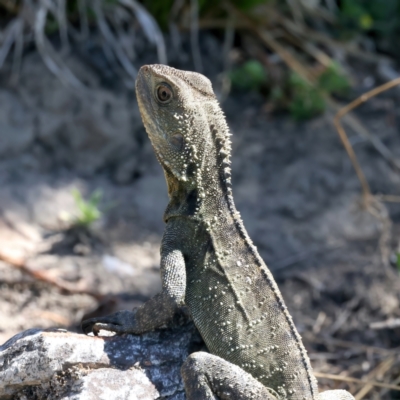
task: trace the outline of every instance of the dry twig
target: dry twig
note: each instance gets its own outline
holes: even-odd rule
[[[370,325],[370,329],[376,330],[385,329],[392,329],[399,328],[400,326],[400,318],[391,318],[384,321],[380,321],[371,323]]]
[[[362,95],[350,103],[346,106],[341,108],[334,118],[334,123],[339,135],[352,163],[362,187],[363,194],[365,202],[368,202],[371,195],[370,187],[365,177],[352,147],[348,139],[348,137],[341,123],[341,119],[350,112],[373,97],[394,87],[400,85],[400,78],[397,78],[378,87]],[[379,149],[379,152],[393,165],[400,171],[400,163],[393,157],[388,149],[379,141],[375,141],[375,148]]]
[[[334,118],[334,123],[340,138],[347,152],[362,186],[363,202],[366,209],[380,221],[382,226],[381,230],[382,232],[379,241],[379,246],[383,263],[386,265],[389,259],[390,247],[390,235],[392,223],[389,217],[386,207],[379,201],[379,197],[372,195],[370,188],[346,133],[341,123],[341,119],[350,112],[373,97],[394,87],[400,85],[400,78],[396,78],[364,94],[353,101],[346,106],[341,108]],[[369,138],[381,155],[400,171],[400,164],[382,142],[370,135]]]
[[[376,386],[385,388],[393,390],[397,390],[400,391],[400,388],[390,384],[377,384],[376,379],[378,376],[382,376],[388,371],[389,371],[395,362],[396,358],[395,356],[391,356],[383,361],[373,370],[367,375],[366,379],[363,383],[363,387],[357,392],[355,396],[355,400],[360,400],[364,399],[367,394]]]
[[[17,259],[10,256],[4,253],[0,253],[0,260],[5,262],[15,268],[19,269],[23,272],[29,275],[35,279],[49,284],[61,290],[71,294],[85,294],[91,296],[100,301],[105,299],[106,295],[91,291],[84,288],[79,288],[76,284],[72,284],[53,277],[44,271],[36,270],[30,268],[27,261],[22,259]]]
[[[390,354],[397,354],[400,349],[398,348],[390,349],[386,349],[373,346],[366,345],[354,342],[337,339],[331,337],[325,338],[317,337],[313,337],[312,341],[315,342],[345,348],[352,349],[357,348],[364,352],[368,352],[377,353],[385,355]]]

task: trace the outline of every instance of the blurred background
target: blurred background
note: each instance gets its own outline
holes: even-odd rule
[[[233,189],[236,205],[255,244],[274,275],[307,348],[322,388],[348,388],[359,399],[399,399],[400,391],[358,383],[357,379],[400,385],[400,276],[400,136],[400,86],[370,99],[342,119],[349,149],[359,161],[359,178],[333,124],[336,112],[365,92],[399,77],[400,0],[142,0],[0,0],[0,343],[24,329],[56,327],[77,331],[83,317],[106,314],[138,305],[159,291],[159,248],[164,226],[162,216],[168,201],[165,182],[140,119],[134,89],[136,73],[142,64],[163,63],[177,68],[201,72],[211,79],[233,134]]]

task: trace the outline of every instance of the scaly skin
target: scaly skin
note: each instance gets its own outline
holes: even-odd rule
[[[183,366],[182,371],[188,400],[226,399],[235,400],[259,399],[316,400],[349,400],[354,398],[346,391],[330,391],[319,394],[308,356],[274,279],[248,235],[233,202],[230,174],[230,136],[226,121],[213,92],[210,81],[198,73],[181,71],[162,65],[143,66],[139,72],[136,87],[138,102],[143,121],[157,157],[165,172],[170,201],[164,215],[166,228],[161,248],[161,266],[162,292],[133,312],[125,311],[106,317],[84,321],[83,328],[86,333],[103,329],[124,333],[138,334],[157,328],[169,321],[176,310],[184,304],[188,306],[193,319],[211,354],[202,352],[192,354]]]

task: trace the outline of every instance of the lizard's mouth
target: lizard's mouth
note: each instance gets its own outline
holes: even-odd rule
[[[152,120],[148,109],[151,104],[151,91],[148,82],[149,77],[146,77],[146,73],[148,70],[144,65],[139,71],[136,82],[136,94],[139,107],[142,118],[146,128],[151,121]]]
[[[139,71],[136,82],[136,95],[140,112],[144,126],[153,146],[157,149],[157,138],[154,132],[158,132],[158,127],[156,122],[156,118],[154,118],[152,107],[152,95],[150,77],[149,70],[147,66],[142,66]]]

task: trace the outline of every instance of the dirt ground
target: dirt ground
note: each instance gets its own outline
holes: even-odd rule
[[[104,72],[101,56],[84,57],[80,48],[66,60],[76,75],[90,87],[90,94],[81,94],[67,89],[45,68],[39,56],[33,51],[26,55],[18,84],[11,82],[6,69],[0,76],[0,232],[1,252],[14,260],[25,260],[29,267],[80,290],[109,296],[99,300],[88,294],[72,294],[35,279],[6,262],[0,262],[0,343],[24,329],[36,327],[46,328],[55,326],[77,331],[84,315],[106,313],[137,306],[159,290],[159,247],[163,229],[162,214],[168,200],[164,178],[142,126],[133,89],[127,89],[112,71]],[[400,328],[392,327],[387,322],[400,316],[400,280],[397,268],[386,261],[399,249],[400,204],[386,203],[373,215],[360,206],[360,185],[335,131],[330,113],[303,123],[294,122],[288,115],[269,115],[262,96],[252,93],[232,93],[222,105],[233,133],[233,190],[236,203],[251,237],[274,274],[310,355],[314,369],[319,373],[397,384],[400,370]],[[395,155],[400,156],[400,117],[398,92],[394,91],[368,102],[356,114],[372,134],[382,140]],[[374,193],[400,195],[400,175],[376,151],[370,143],[349,130],[350,138]],[[72,195],[72,188],[78,188],[87,198],[96,188],[102,191],[103,218],[92,225],[89,233],[70,232],[66,219],[78,211]],[[322,387],[346,388],[359,395],[358,399],[397,399],[400,391],[319,377]],[[205,72],[215,83],[220,66],[217,40],[207,36],[203,44],[203,54],[210,62]],[[367,66],[356,73],[357,93],[366,89],[364,82],[375,77],[373,67]],[[156,62],[156,57],[143,50],[142,63]],[[174,65],[190,69],[190,61],[175,61]]]

